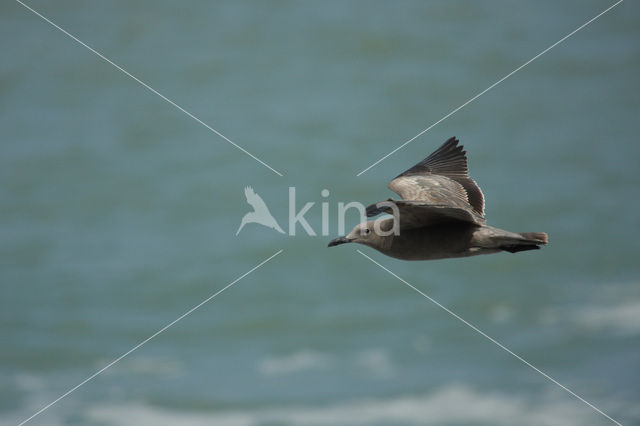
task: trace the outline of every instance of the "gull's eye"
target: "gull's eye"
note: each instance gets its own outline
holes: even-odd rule
[[[367,235],[370,233],[370,229],[366,228],[364,230],[364,234]]]

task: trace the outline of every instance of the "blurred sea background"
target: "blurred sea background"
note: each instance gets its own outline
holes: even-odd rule
[[[640,107],[640,5],[626,1],[360,177],[357,173],[612,4],[604,1],[536,2],[288,2],[92,2],[31,0],[29,5],[284,174],[279,177],[14,1],[0,4],[0,342],[0,423],[16,425],[280,249],[281,254],[32,420],[30,424],[127,425],[395,425],[440,424],[603,425],[611,422],[355,252],[358,248],[532,363],[623,424],[640,424],[640,147],[637,137]],[[471,174],[485,191],[489,224],[514,231],[547,231],[551,244],[540,251],[418,263],[397,261],[362,246],[325,247],[337,233],[337,202],[359,201],[367,204],[395,196],[384,185],[455,134],[468,150]],[[281,225],[287,227],[289,186],[296,186],[297,208],[315,201],[306,218],[320,234],[322,201],[330,203],[330,236],[308,236],[300,226],[294,238],[251,223],[235,236],[242,216],[250,210],[242,191],[249,184],[261,195]],[[346,220],[349,229],[359,220],[354,210]]]

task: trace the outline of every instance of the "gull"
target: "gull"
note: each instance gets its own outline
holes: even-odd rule
[[[329,247],[352,242],[369,246],[390,257],[405,260],[426,260],[463,257],[502,252],[514,253],[537,249],[548,242],[547,234],[542,232],[515,233],[486,225],[484,214],[484,196],[476,182],[469,177],[466,153],[456,137],[452,137],[425,159],[396,177],[388,184],[388,188],[400,195],[402,200],[391,199],[368,206],[365,211],[369,218],[383,213],[394,214],[389,218],[381,218],[357,224],[348,235],[334,239],[329,243]]]
[[[243,217],[240,225],[236,233],[237,236],[246,223],[257,223],[275,230],[283,234],[285,233],[271,214],[264,200],[254,191],[252,187],[248,186],[245,189],[245,196],[248,204],[253,207],[254,211],[246,213]]]

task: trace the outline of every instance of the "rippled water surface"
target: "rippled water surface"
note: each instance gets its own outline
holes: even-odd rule
[[[356,174],[609,6],[607,2],[313,2],[33,2],[29,5],[282,173],[281,178],[18,4],[9,0],[0,6],[0,319],[0,423],[17,424],[279,250],[285,251],[32,420],[32,424],[412,425],[417,424],[609,424],[608,420],[357,253],[354,246],[325,247],[337,233],[337,202],[359,201],[366,204],[394,196],[384,185],[455,134],[468,150],[471,173],[485,191],[489,224],[515,231],[547,231],[551,244],[540,251],[418,263],[397,261],[360,246],[362,251],[624,424],[640,423],[640,222],[638,121],[640,109],[639,7],[630,0],[620,5],[361,176]],[[296,186],[297,209],[314,202],[305,218],[320,235],[323,201],[328,204],[330,236],[308,236],[299,225],[295,238],[251,223],[235,236],[242,217],[250,209],[243,192],[249,185],[264,198],[275,218],[287,229],[289,186]],[[354,213],[347,217],[348,228],[358,221]]]

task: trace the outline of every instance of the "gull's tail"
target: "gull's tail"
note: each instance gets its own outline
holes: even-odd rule
[[[544,245],[548,244],[548,237],[546,233],[542,232],[529,232],[527,233],[516,233],[516,238],[505,238],[504,244],[499,246],[500,249],[511,253],[516,253],[522,251],[539,249],[540,245]]]

